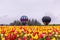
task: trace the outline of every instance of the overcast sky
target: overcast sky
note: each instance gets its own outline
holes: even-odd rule
[[[15,20],[19,20],[19,18],[23,15],[24,15],[28,16],[29,20],[31,18],[32,20],[32,18],[36,19],[42,23],[41,17],[42,18],[44,16],[50,16],[52,20],[51,23],[53,23],[57,24],[55,23],[60,24],[60,0],[0,0],[0,24],[3,24],[1,23],[6,24],[7,24],[14,21]]]

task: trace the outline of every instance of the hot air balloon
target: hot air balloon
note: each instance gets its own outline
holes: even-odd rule
[[[49,16],[45,16],[42,18],[42,22],[46,25],[47,25],[51,22],[51,18]]]
[[[28,17],[24,15],[25,16],[21,16],[20,20],[24,26],[25,25],[26,25],[28,21]]]

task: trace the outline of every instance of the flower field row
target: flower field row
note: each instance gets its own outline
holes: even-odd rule
[[[60,40],[60,26],[0,26],[0,40]]]

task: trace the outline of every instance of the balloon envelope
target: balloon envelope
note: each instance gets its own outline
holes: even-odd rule
[[[42,19],[43,23],[46,25],[48,25],[50,23],[51,19],[49,16],[44,16]]]
[[[23,16],[20,18],[21,22],[26,21],[28,21],[28,17],[27,16]]]
[[[27,25],[26,24],[28,21],[28,17],[27,16],[23,16],[20,18],[20,22],[21,21],[23,25]]]

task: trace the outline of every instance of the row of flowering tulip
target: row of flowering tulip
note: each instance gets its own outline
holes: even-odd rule
[[[0,40],[60,40],[60,26],[0,26]]]

